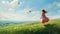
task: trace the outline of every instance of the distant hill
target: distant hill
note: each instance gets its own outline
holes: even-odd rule
[[[31,23],[36,21],[0,21],[0,26],[6,26],[12,24],[22,24],[31,22]]]

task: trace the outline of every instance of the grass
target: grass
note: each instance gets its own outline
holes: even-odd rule
[[[24,24],[14,24],[6,26],[0,26],[0,34],[60,34],[60,19],[55,19],[57,20],[52,20],[47,23],[49,24],[44,25],[43,26],[41,22],[28,23]]]

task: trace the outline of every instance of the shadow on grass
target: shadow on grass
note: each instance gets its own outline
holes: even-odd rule
[[[42,31],[38,30],[34,33],[36,34],[59,34],[57,33],[57,29],[55,25],[56,24],[48,24],[43,26],[45,26],[45,27]]]
[[[48,31],[49,33],[50,34],[60,34],[60,28],[56,26],[58,25],[55,24],[48,24],[43,26],[45,26],[45,27],[44,31]],[[44,33],[44,32],[43,31],[43,33]]]
[[[45,26],[45,28],[41,30],[41,29],[38,28],[37,30],[31,30],[31,31],[28,29],[27,29],[21,32],[24,34],[60,34],[60,28],[57,27],[56,24],[48,24],[43,26]],[[17,31],[16,33],[21,33]]]

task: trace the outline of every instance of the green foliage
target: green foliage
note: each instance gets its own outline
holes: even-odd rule
[[[25,24],[13,24],[6,26],[0,26],[0,34],[60,34],[60,20],[58,19],[56,20],[52,20],[47,23],[49,24],[44,25],[43,26],[41,22],[37,22],[31,23],[30,22]]]

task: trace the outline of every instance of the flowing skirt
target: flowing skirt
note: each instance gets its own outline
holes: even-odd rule
[[[42,23],[45,23],[49,21],[49,18],[48,17],[44,17],[43,19],[42,17]]]

